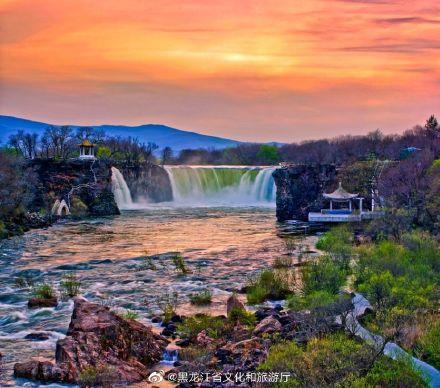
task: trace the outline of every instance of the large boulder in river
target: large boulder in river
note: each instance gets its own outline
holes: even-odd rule
[[[66,337],[57,342],[55,360],[56,364],[45,361],[35,360],[24,363],[19,363],[14,366],[15,377],[22,377],[45,381],[58,381],[72,383],[78,383],[86,373],[92,371],[96,374],[102,373],[111,374],[111,380],[116,383],[131,383],[143,380],[149,376],[149,367],[161,360],[163,352],[168,343],[165,338],[152,332],[150,328],[134,320],[125,319],[110,311],[108,307],[88,302],[80,298],[76,298],[71,321]]]

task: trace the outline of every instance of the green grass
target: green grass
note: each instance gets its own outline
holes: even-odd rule
[[[139,314],[135,311],[130,310],[126,310],[124,313],[120,314],[121,317],[128,320],[137,320],[139,316]]]
[[[51,299],[56,297],[56,293],[52,285],[47,283],[43,283],[35,286],[32,291],[33,296],[40,299]]]
[[[227,333],[228,329],[227,324],[225,326],[226,320],[220,317],[214,317],[203,314],[198,314],[191,317],[187,317],[184,322],[178,325],[177,331],[182,338],[186,338],[192,341],[196,339],[198,334],[205,329],[207,335],[212,338],[221,338]]]
[[[289,273],[285,271],[263,270],[258,276],[253,279],[251,279],[247,285],[247,300],[249,304],[256,304],[264,302],[266,300],[281,300],[287,297],[291,292],[290,288]]]
[[[66,296],[71,298],[76,296],[80,294],[81,283],[76,275],[72,273],[73,274],[70,274],[64,275],[60,283],[60,286],[62,294]]]
[[[207,305],[211,304],[212,300],[212,294],[210,290],[204,290],[198,293],[193,293],[189,295],[190,303],[196,305]]]

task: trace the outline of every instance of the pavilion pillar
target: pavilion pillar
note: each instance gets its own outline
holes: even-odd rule
[[[359,198],[359,200],[360,214],[364,213],[363,212],[363,198]]]
[[[330,202],[330,210],[333,210],[333,204],[331,199]]]
[[[349,200],[349,210],[351,213],[352,209],[352,202],[353,201]]]

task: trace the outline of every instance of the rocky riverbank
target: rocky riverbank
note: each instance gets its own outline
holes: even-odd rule
[[[71,320],[66,337],[58,341],[56,346],[55,361],[37,359],[15,364],[14,369],[14,376],[45,382],[79,383],[88,386],[93,386],[111,383],[130,383],[142,381],[148,377],[150,372],[149,368],[161,360],[163,352],[168,342],[164,337],[155,333],[148,327],[132,319],[126,319],[114,313],[107,307],[92,303],[80,298],[76,298]]]

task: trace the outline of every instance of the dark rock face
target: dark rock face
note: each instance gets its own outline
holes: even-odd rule
[[[165,169],[157,165],[148,163],[145,163],[134,166],[116,165],[116,166],[122,173],[132,195],[134,201],[147,200],[154,202],[161,202],[172,201],[173,197],[170,179]]]
[[[152,332],[150,328],[136,321],[123,318],[110,311],[108,307],[88,302],[80,298],[76,298],[70,325],[65,338],[57,342],[55,358],[55,363],[43,360],[33,360],[28,362],[14,364],[14,376],[49,382],[55,382],[77,383],[81,380],[82,372],[92,369],[99,375],[100,371],[110,374],[112,383],[129,383],[138,382],[148,377],[149,373],[148,367],[159,361],[168,342],[165,338]]]
[[[322,195],[336,180],[336,168],[331,165],[298,165],[280,168],[274,171],[273,175],[277,189],[276,198],[276,214],[278,221],[295,220],[308,221],[308,212],[319,211],[324,205]]]
[[[119,214],[119,210],[116,204],[111,188],[111,165],[107,162],[99,159],[93,160],[82,160],[78,159],[60,160],[50,160],[36,159],[29,162],[37,177],[38,182],[35,189],[35,198],[33,206],[35,211],[39,211],[43,207],[49,214],[53,205],[57,199],[64,199],[66,203],[73,202],[73,197],[78,198],[86,207],[89,215],[94,216],[114,215]]]
[[[229,316],[232,311],[236,309],[237,310],[245,310],[245,308],[243,304],[237,297],[235,294],[232,294],[227,300],[227,315]]]
[[[51,307],[55,307],[58,305],[58,301],[56,297],[50,298],[38,298],[37,297],[29,299],[28,304],[28,308],[38,308]]]

